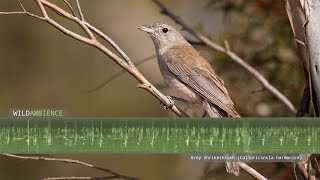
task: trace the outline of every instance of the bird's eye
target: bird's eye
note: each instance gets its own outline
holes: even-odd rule
[[[167,33],[168,31],[168,29],[166,28],[164,28],[162,29],[163,33]]]

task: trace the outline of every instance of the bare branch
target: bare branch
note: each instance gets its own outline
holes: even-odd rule
[[[3,153],[5,154],[1,154],[4,156],[21,159],[27,160],[31,160],[50,161],[66,163],[75,164],[82,166],[105,172],[112,174],[113,175],[108,177],[114,177],[129,180],[140,180],[137,178],[131,177],[119,174],[109,169],[104,168],[92,165],[78,160],[68,159],[51,158],[47,157],[29,156],[23,156],[11,154],[9,154]]]
[[[45,18],[29,12],[27,11],[26,10],[21,2],[20,4],[19,2],[21,9],[22,7],[23,11],[19,11],[7,12],[0,12],[0,15],[27,15],[31,17],[33,17],[40,20],[45,21]]]
[[[45,18],[48,18],[48,15],[42,3],[41,4],[41,0],[36,0],[37,3],[41,11]]]
[[[43,180],[96,180],[111,179],[119,179],[115,176],[107,176],[105,177],[55,177],[47,178],[43,178]]]
[[[131,60],[121,48],[109,37],[98,29],[91,25],[90,23],[86,22],[85,21],[86,26],[92,31],[94,32],[99,36],[109,43],[114,49],[115,47],[115,49],[127,62],[130,66],[133,66],[133,62]]]
[[[233,52],[215,43],[205,36],[197,32],[190,26],[184,22],[181,18],[176,15],[163,4],[158,0],[153,0],[153,2],[157,4],[161,9],[161,12],[169,17],[177,23],[183,27],[183,29],[187,31],[210,48],[225,54],[226,55],[233,61],[240,65],[240,66],[248,72],[261,83],[266,90],[268,91],[278,99],[284,106],[288,108],[291,112],[296,113],[296,110],[292,103],[278,90],[273,86],[271,85],[267,79],[254,68],[244,61],[243,59]]]
[[[93,34],[85,24],[84,21],[80,20],[79,18],[74,16],[67,12],[62,9],[54,4],[49,2],[45,0],[39,0],[43,3],[42,4],[46,6],[55,12],[59,15],[66,18],[71,20],[78,24],[85,32],[90,38],[92,41],[93,44],[96,40]]]
[[[121,67],[131,74],[132,76],[140,82],[141,87],[148,87],[143,89],[146,90],[159,100],[167,107],[169,107],[173,112],[179,116],[183,116],[183,113],[180,112],[178,108],[174,105],[172,101],[164,95],[151,84],[140,72],[134,65],[127,55],[126,55],[114,41],[96,28],[85,21],[65,11],[59,7],[52,3],[45,0],[35,0],[39,7],[44,17],[40,17],[33,14],[25,11],[21,12],[4,12],[0,13],[1,14],[26,14],[46,22],[48,23],[66,35],[86,44],[90,45],[94,47],[99,50],[110,58]],[[50,9],[59,15],[74,22],[80,26],[89,37],[85,37],[78,34],[66,28],[60,24],[49,17],[45,7]],[[125,60],[124,60],[118,56],[99,42],[95,37],[93,33],[97,34],[113,46]],[[80,8],[80,5],[77,7]],[[81,11],[81,9],[78,10]]]
[[[82,11],[79,1],[80,0],[76,0],[78,12],[79,12],[81,20],[85,21]]]
[[[91,93],[96,91],[100,89],[108,84],[112,81],[126,72],[126,70],[122,69],[124,70],[122,70],[117,73],[116,73],[103,82],[97,86],[93,88],[86,91],[85,92],[87,93]],[[137,67],[145,62],[146,62],[156,57],[155,53],[154,55],[149,56],[139,61],[135,64]]]
[[[244,170],[250,175],[255,178],[261,180],[267,180],[267,178],[266,178],[259,173],[255,170],[249,166],[245,163],[241,162],[238,163],[239,167],[240,167]]]
[[[225,48],[227,51],[231,51],[230,45],[228,41],[226,39],[224,42],[225,44]]]
[[[75,18],[76,16],[76,14],[71,5],[67,0],[63,0],[68,7],[72,13]]]
[[[297,38],[294,38],[296,42],[306,47],[306,44],[302,41]]]

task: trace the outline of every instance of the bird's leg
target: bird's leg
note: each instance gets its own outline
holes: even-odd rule
[[[172,96],[167,96],[168,100],[169,98],[170,104],[170,105],[174,105],[174,100],[175,100],[187,103],[188,102],[184,99]],[[191,117],[186,113],[182,110],[182,109],[177,106],[176,106],[181,113],[181,117]],[[164,104],[164,109],[166,110],[169,108],[165,105]],[[161,101],[160,103],[162,103]]]
[[[164,105],[163,107],[165,111],[166,110],[169,108],[169,107],[174,105],[174,100],[186,103],[188,103],[188,101],[184,99],[173,96],[167,96],[168,100],[169,98],[170,104],[169,106]],[[162,102],[159,103],[164,104]]]
[[[167,110],[168,108],[173,106],[174,104],[174,102],[171,96],[166,96],[169,100],[169,105],[168,106],[164,104],[161,102],[160,103],[164,105],[164,109]]]
[[[202,116],[202,118],[206,116],[207,115],[207,111],[206,110]]]
[[[174,100],[186,103],[188,103],[186,100],[178,97],[172,96],[167,96],[168,100],[169,98],[170,104],[169,106],[164,105],[164,109],[167,110],[168,108],[169,107],[174,105]]]
[[[172,96],[167,96],[169,99],[179,101],[181,102],[188,103],[188,101],[184,99],[178,97]]]
[[[186,103],[188,103],[188,101],[182,98],[177,97],[173,96],[167,96],[169,99],[178,101]],[[186,113],[182,110],[182,109],[177,106],[178,109],[181,113],[181,117],[191,117]]]

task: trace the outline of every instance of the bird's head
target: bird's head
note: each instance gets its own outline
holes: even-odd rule
[[[144,25],[139,27],[139,29],[143,31],[148,33],[151,37],[157,49],[165,48],[168,48],[173,46],[187,43],[187,42],[184,38],[177,30],[167,24],[157,23],[153,25]]]

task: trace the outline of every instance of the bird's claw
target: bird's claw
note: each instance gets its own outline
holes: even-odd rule
[[[168,105],[162,103],[164,106],[164,110],[166,110],[170,108],[174,105],[174,102],[170,96],[167,96],[167,97],[169,101]]]
[[[237,176],[239,176],[239,163],[237,162],[226,162],[225,164],[226,170],[227,172],[233,174]]]

